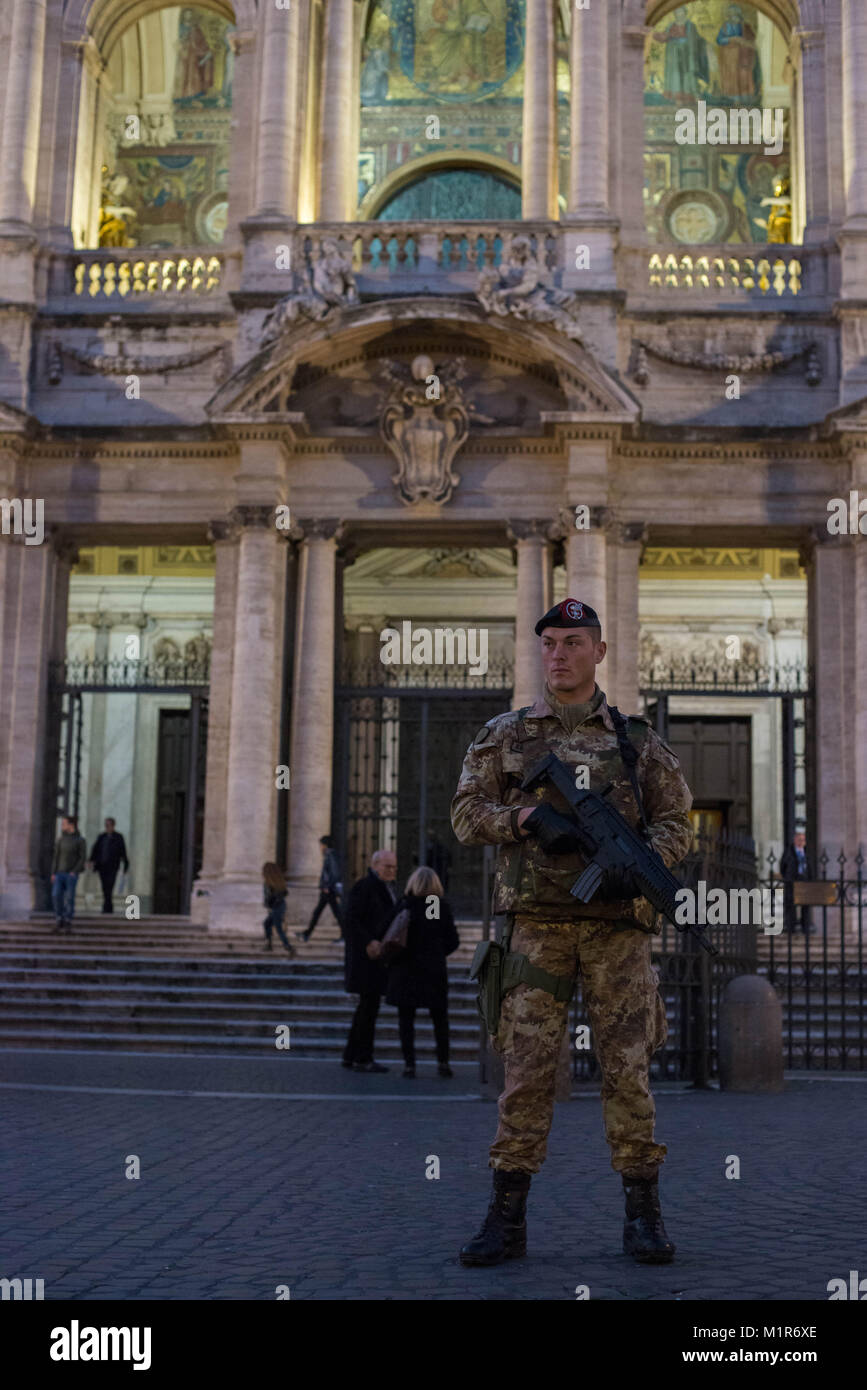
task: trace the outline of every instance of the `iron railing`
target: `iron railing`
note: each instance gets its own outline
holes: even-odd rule
[[[75,658],[49,664],[49,686],[54,691],[99,692],[132,692],[152,689],[188,691],[192,688],[208,688],[210,679],[210,660],[187,660],[180,658],[156,659],[106,659]]]
[[[767,872],[760,877],[754,851],[748,837],[700,837],[676,873],[686,887],[696,888],[701,879],[710,887],[760,889],[775,911],[782,897],[782,914],[766,926],[731,922],[704,927],[705,936],[720,950],[712,959],[691,936],[664,922],[661,933],[653,938],[653,963],[658,973],[669,1022],[669,1039],[651,1061],[652,1077],[705,1085],[718,1074],[718,1025],[722,996],[729,981],[742,974],[763,974],[779,993],[783,1011],[783,1054],[785,1067],[795,1070],[864,1070],[867,1066],[865,1035],[865,925],[867,891],[862,850],[850,859],[841,853],[834,866],[823,852],[810,879],[797,881],[780,876],[776,858],[767,856]],[[573,1077],[580,1082],[599,1079],[599,1064],[592,1049],[573,1052]],[[571,1035],[579,1024],[588,1024],[579,985],[571,1010]]]

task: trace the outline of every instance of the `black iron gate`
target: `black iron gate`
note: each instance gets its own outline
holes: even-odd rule
[[[781,736],[779,754],[783,780],[783,841],[790,845],[797,821],[805,822],[809,843],[815,843],[816,823],[814,795],[815,779],[812,761],[816,741],[810,736],[814,711],[812,672],[798,663],[762,666],[732,661],[721,666],[706,662],[687,660],[668,665],[655,664],[640,673],[640,689],[648,715],[662,739],[669,739],[670,698],[682,696],[761,698],[779,700],[781,712]]]
[[[180,820],[179,878],[176,911],[188,913],[193,881],[201,866],[202,833],[210,671],[208,663],[170,659],[157,661],[85,658],[51,664],[49,671],[49,704],[53,732],[50,744],[56,751],[55,774],[49,777],[40,856],[40,887],[37,893],[37,908],[47,910],[50,906],[49,869],[57,817],[68,811],[77,816],[80,808],[84,710],[82,698],[87,694],[182,694],[190,697],[189,721]]]
[[[365,873],[371,854],[378,848],[394,849],[398,857],[398,882],[403,883],[416,865],[427,863],[438,871],[456,917],[482,919],[481,848],[459,845],[451,830],[449,810],[464,752],[479,729],[490,718],[511,708],[510,673],[489,670],[484,677],[409,668],[378,667],[351,671],[352,682],[339,686],[336,695],[333,827],[347,885]]]

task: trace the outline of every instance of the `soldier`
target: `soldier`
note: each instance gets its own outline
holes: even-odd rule
[[[649,1087],[649,1059],[667,1038],[666,1014],[651,963],[651,939],[658,916],[628,872],[609,872],[595,897],[584,905],[568,892],[583,867],[565,801],[549,786],[524,794],[519,786],[535,763],[552,751],[576,773],[576,783],[597,791],[612,782],[609,800],[634,828],[644,824],[649,841],[669,868],[681,860],[691,844],[690,793],[674,754],[643,719],[622,717],[595,683],[595,670],[606,654],[598,616],[588,605],[566,598],[536,623],[546,681],[543,695],[532,706],[495,717],[481,729],[468,749],[451,811],[453,830],[462,844],[499,844],[493,911],[506,914],[508,949],[524,955],[522,982],[504,995],[494,1047],[504,1060],[505,1086],[498,1105],[499,1123],[489,1160],[494,1171],[491,1203],[482,1229],[459,1253],[464,1265],[491,1265],[526,1252],[526,1201],[531,1179],[544,1160],[553,1111],[556,1073],[572,989],[580,971],[596,1052],[601,1067],[603,1116],[613,1169],[621,1174],[626,1198],[623,1250],[642,1263],[669,1263],[675,1252],[663,1226],[658,1197],[658,1170],[667,1148],[654,1140],[655,1105]],[[633,784],[635,777],[643,808],[639,808]]]

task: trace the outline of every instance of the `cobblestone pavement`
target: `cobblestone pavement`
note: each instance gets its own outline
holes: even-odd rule
[[[863,1176],[867,1134],[867,1080],[793,1080],[779,1097],[658,1089],[658,1136],[670,1147],[660,1186],[667,1227],[679,1250],[672,1267],[640,1268],[620,1253],[621,1192],[604,1144],[598,1098],[591,1094],[557,1106],[548,1160],[530,1192],[528,1258],[492,1270],[463,1270],[456,1250],[479,1226],[490,1194],[486,1152],[496,1121],[494,1104],[473,1097],[475,1069],[458,1067],[454,1081],[442,1081],[423,1063],[414,1088],[394,1066],[386,1076],[353,1075],[328,1062],[0,1051],[0,1099],[4,1114],[0,1209],[0,1277],[44,1278],[46,1299],[274,1299],[277,1285],[288,1285],[292,1299],[383,1300],[574,1299],[577,1285],[588,1285],[591,1300],[827,1300],[827,1280],[867,1269],[867,1225]],[[140,1157],[141,1178],[124,1177],[129,1154]],[[724,1177],[730,1155],[740,1159],[740,1179]],[[439,1159],[440,1179],[425,1178],[432,1155]]]

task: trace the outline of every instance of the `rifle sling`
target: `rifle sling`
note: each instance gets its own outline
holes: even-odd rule
[[[648,838],[649,828],[645,816],[642,797],[636,771],[639,754],[628,735],[628,725],[627,721],[616,706],[608,706],[614,724],[622,761],[630,781],[637,806],[640,832],[644,838]]]

